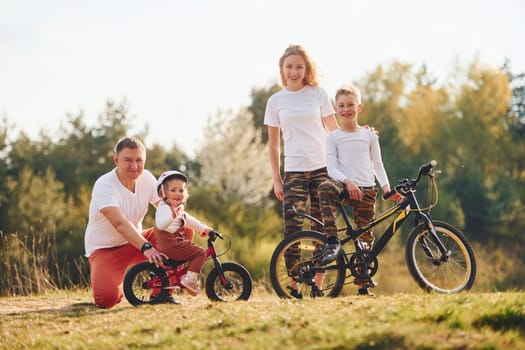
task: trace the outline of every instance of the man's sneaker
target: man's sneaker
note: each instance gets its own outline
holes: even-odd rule
[[[180,282],[183,287],[189,291],[187,292],[191,292],[190,294],[194,296],[199,293],[200,293],[200,284],[198,279],[195,275],[191,276],[187,274],[182,277],[181,282]]]
[[[326,265],[330,263],[335,260],[338,256],[340,252],[341,248],[340,240],[336,240],[332,242],[327,242],[324,246],[320,254],[320,261],[321,265]]]
[[[290,293],[291,296],[297,299],[302,299],[303,297],[302,292],[298,290],[289,286],[286,287],[289,289]]]
[[[174,304],[181,305],[181,303],[173,298],[173,296],[168,296],[165,302],[165,303],[170,304]]]
[[[357,295],[360,296],[364,296],[375,297],[375,294],[371,292],[370,292],[368,288],[359,288],[358,291]]]

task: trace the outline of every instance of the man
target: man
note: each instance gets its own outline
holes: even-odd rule
[[[147,212],[149,203],[155,207],[160,199],[156,190],[156,179],[149,171],[144,169],[146,158],[145,146],[138,138],[126,137],[118,141],[115,147],[114,161],[116,168],[98,178],[94,185],[89,210],[89,219],[85,234],[85,243],[86,255],[89,259],[94,300],[97,305],[104,308],[111,308],[121,301],[123,296],[122,289],[123,278],[128,267],[144,260],[157,264],[161,263],[162,255],[154,246],[155,238],[153,227],[142,232],[142,221]]]

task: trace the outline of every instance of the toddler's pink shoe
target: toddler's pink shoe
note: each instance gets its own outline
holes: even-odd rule
[[[200,293],[201,289],[200,288],[200,284],[198,278],[195,274],[187,273],[187,274],[183,276],[181,280],[181,284],[184,288],[188,290],[189,294],[193,295],[194,296],[199,293]]]

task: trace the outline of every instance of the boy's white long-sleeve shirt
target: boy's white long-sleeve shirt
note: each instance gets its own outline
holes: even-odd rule
[[[209,227],[184,211],[184,206],[182,205],[176,209],[172,211],[171,206],[164,202],[161,202],[157,208],[155,215],[155,219],[156,227],[161,230],[168,231],[166,232],[174,233],[184,227],[187,227],[194,230],[198,232],[202,232]]]
[[[368,187],[375,185],[375,179],[376,177],[381,187],[389,182],[382,160],[378,136],[372,131],[361,126],[356,132],[347,132],[340,129],[335,130],[328,134],[326,143],[327,159],[327,170],[330,177],[336,180],[343,182],[347,178],[351,180],[358,186]]]

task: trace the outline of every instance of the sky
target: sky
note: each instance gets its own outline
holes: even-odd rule
[[[290,43],[301,44],[309,51],[321,73],[321,84],[332,97],[339,86],[360,79],[380,65],[396,60],[418,66],[425,64],[438,81],[445,82],[455,64],[467,65],[477,60],[489,67],[498,68],[508,58],[514,73],[525,72],[524,24],[525,2],[521,0],[442,0],[438,1],[390,0],[144,0],[0,0],[0,115],[16,126],[10,136],[15,139],[21,130],[36,140],[40,130],[55,136],[68,115],[77,115],[82,111],[87,125],[94,127],[108,100],[127,103],[135,132],[150,128],[145,144],[156,142],[169,147],[175,144],[191,156],[203,141],[203,131],[209,119],[221,111],[236,111],[249,105],[252,88],[265,88],[279,81],[278,59]]]

